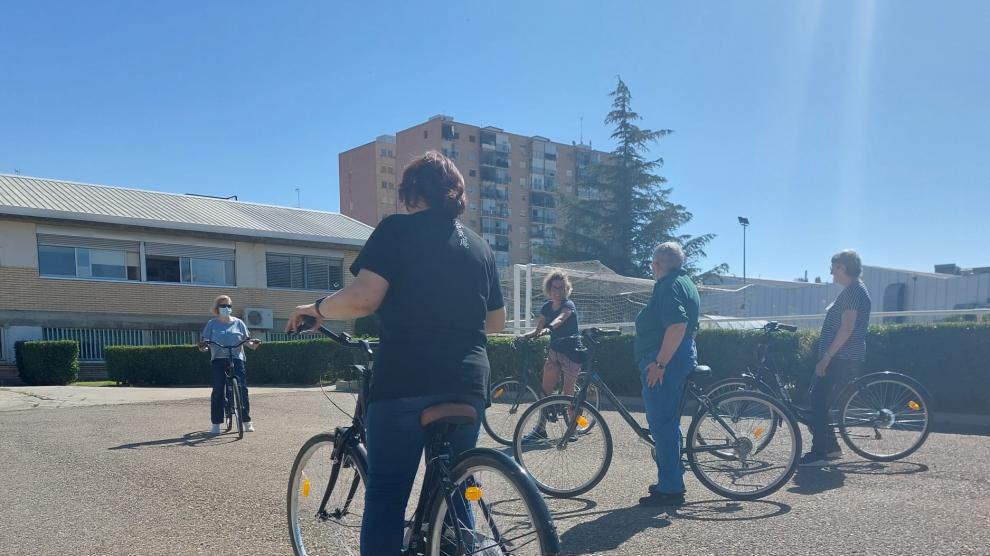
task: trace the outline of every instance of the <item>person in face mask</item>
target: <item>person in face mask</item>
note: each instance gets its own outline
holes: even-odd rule
[[[198,350],[203,351],[211,351],[212,374],[211,417],[212,424],[211,434],[219,434],[224,415],[224,398],[225,372],[228,365],[229,351],[206,343],[208,339],[223,345],[235,345],[249,336],[248,328],[242,320],[233,316],[232,298],[223,294],[216,298],[213,304],[212,313],[218,316],[208,321],[202,332]],[[249,432],[255,431],[250,415],[250,408],[245,368],[245,354],[242,346],[232,351],[234,359],[234,371],[239,381],[243,406],[243,415],[245,430]],[[261,343],[259,339],[244,344],[252,349],[256,349]]]

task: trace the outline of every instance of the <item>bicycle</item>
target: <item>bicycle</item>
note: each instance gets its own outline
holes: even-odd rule
[[[499,443],[508,446],[512,445],[512,436],[519,418],[523,411],[542,397],[537,395],[537,391],[542,392],[542,381],[535,381],[535,374],[529,370],[527,363],[527,350],[519,349],[523,343],[531,340],[520,337],[514,339],[511,345],[512,349],[523,353],[520,369],[490,388],[490,404],[483,416],[482,425],[490,437]],[[596,386],[590,385],[587,397],[588,402],[598,410],[600,406],[600,396]],[[585,434],[596,424],[590,418],[586,427],[579,427],[577,431],[579,435]],[[561,392],[564,376],[561,376],[560,385],[556,391]],[[532,388],[532,384],[537,384],[537,389]]]
[[[556,528],[544,501],[525,471],[509,457],[490,449],[474,448],[454,457],[445,438],[454,427],[470,424],[478,419],[474,407],[466,404],[443,403],[426,409],[421,413],[421,424],[428,432],[425,478],[412,519],[406,522],[403,555],[530,554],[556,556],[560,551]],[[298,555],[331,554],[358,554],[367,470],[365,405],[372,376],[375,344],[366,340],[353,340],[345,332],[336,333],[321,326],[319,332],[346,347],[362,349],[369,364],[350,366],[360,377],[360,388],[350,426],[336,428],[334,432],[317,434],[302,446],[293,464],[287,491],[287,519],[294,552]]]
[[[260,342],[261,340],[249,337],[232,346],[225,346],[212,340],[204,340],[200,343],[207,345],[213,345],[219,348],[227,350],[227,366],[225,370],[224,415],[226,426],[225,432],[229,432],[236,422],[238,433],[238,438],[243,439],[244,435],[243,402],[241,395],[240,381],[234,373],[234,359],[233,350],[239,348],[248,342]]]
[[[747,391],[733,391],[714,399],[707,396],[695,382],[696,377],[710,375],[711,369],[705,366],[695,366],[683,388],[701,405],[691,421],[681,453],[700,482],[715,493],[734,500],[753,500],[768,496],[786,484],[795,472],[801,450],[801,439],[795,418],[787,408],[765,393]],[[516,459],[530,474],[542,492],[554,497],[573,497],[589,491],[603,479],[610,465],[613,453],[613,442],[607,420],[583,399],[584,388],[574,396],[550,396],[529,407],[520,420],[515,432],[513,448]],[[655,457],[655,447],[649,429],[640,425],[593,369],[580,381],[597,386],[640,440],[649,445]],[[602,330],[593,328],[583,331],[586,346],[593,350],[603,337],[620,334],[619,330]],[[574,431],[586,416],[590,415],[600,425],[576,443],[571,439]],[[545,422],[546,439],[527,442],[522,433],[540,421]],[[765,438],[772,423],[777,423],[773,438]],[[682,395],[678,416],[682,414],[686,396]]]
[[[833,399],[829,414],[838,413],[838,420],[830,420],[829,427],[837,428],[846,445],[855,453],[868,460],[884,462],[894,461],[908,456],[921,447],[929,435],[933,418],[930,411],[930,393],[919,381],[900,373],[884,371],[865,374],[843,387]],[[790,408],[800,423],[810,424],[811,410],[794,403],[791,393],[793,386],[781,373],[773,356],[773,337],[780,332],[795,332],[797,327],[772,321],[763,326],[764,340],[757,345],[756,366],[750,366],[737,377],[726,378],[712,384],[708,390],[710,395],[738,389],[756,390],[775,397]]]

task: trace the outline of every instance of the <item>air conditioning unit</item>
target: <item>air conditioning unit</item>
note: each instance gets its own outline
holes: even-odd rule
[[[259,308],[245,308],[244,313],[244,320],[249,329],[258,329],[269,330],[273,328],[273,313],[271,309]]]

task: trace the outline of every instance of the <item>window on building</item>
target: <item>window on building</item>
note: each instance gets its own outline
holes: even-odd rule
[[[272,253],[267,253],[266,258],[267,284],[269,288],[284,288],[329,291],[338,290],[343,287],[343,260],[334,258]]]
[[[469,142],[474,143],[475,141],[475,136],[473,135],[469,135]]]
[[[424,130],[423,133],[424,140],[428,138],[428,130]]]
[[[387,149],[385,148],[381,148],[380,151],[380,156],[382,157],[386,157],[387,155]]]
[[[147,281],[210,285],[219,285],[234,286],[235,282],[234,249],[145,242],[145,269]]]
[[[469,171],[469,176],[472,177],[476,177],[476,171],[477,170],[471,169]]]
[[[474,161],[476,160],[476,156],[474,152],[470,151],[468,153],[468,160],[470,161]]]
[[[139,242],[131,241],[38,234],[39,273],[43,276],[56,276],[106,280],[136,281],[140,280]]]

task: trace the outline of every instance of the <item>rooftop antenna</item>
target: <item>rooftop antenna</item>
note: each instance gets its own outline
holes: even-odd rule
[[[579,134],[580,140],[580,144],[584,145],[583,144],[583,116],[581,116],[580,119],[580,136]]]
[[[295,191],[297,195],[297,208],[301,208],[301,205],[300,188],[296,186]]]
[[[21,170],[18,168],[14,168],[14,173],[15,175],[19,175],[21,174]]]

